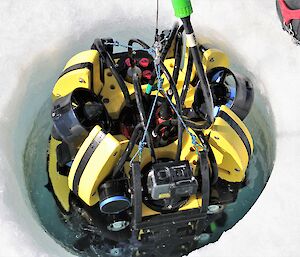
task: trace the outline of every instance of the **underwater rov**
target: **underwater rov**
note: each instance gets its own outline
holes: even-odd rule
[[[181,256],[197,248],[196,239],[209,232],[211,223],[221,218],[225,205],[234,202],[246,178],[246,172],[253,150],[253,140],[243,120],[250,111],[254,97],[251,82],[246,78],[229,69],[229,59],[222,51],[197,44],[190,20],[192,9],[190,1],[173,1],[176,16],[181,18],[183,25],[175,24],[171,30],[156,31],[155,41],[152,47],[138,39],[131,39],[126,46],[110,38],[96,39],[90,50],[79,53],[70,59],[56,83],[52,93],[53,104],[52,113],[53,127],[49,143],[48,174],[53,194],[64,215],[77,215],[83,220],[80,224],[84,235],[75,245],[76,250],[84,250],[92,245],[112,256]],[[126,48],[125,52],[115,52],[116,47]]]
[[[300,1],[296,0],[276,0],[276,2],[277,12],[281,22],[283,30],[287,32],[292,36],[293,40],[296,45],[300,45]]]

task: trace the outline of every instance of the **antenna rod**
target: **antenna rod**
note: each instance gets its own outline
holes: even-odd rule
[[[155,37],[155,41],[159,41],[159,31],[158,27],[159,21],[159,0],[157,0],[156,5],[156,24]]]

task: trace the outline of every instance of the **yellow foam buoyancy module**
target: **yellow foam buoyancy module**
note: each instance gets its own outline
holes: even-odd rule
[[[68,184],[70,189],[89,206],[95,205],[99,200],[98,187],[109,174],[119,159],[121,154],[121,146],[119,141],[110,134],[106,134],[102,131],[101,127],[96,125],[84,142],[76,155],[68,177]]]
[[[220,109],[220,111],[211,129],[204,131],[206,135],[210,134],[209,142],[215,155],[219,171],[219,176],[220,178],[230,182],[242,182],[245,177],[246,170],[248,166],[250,158],[253,152],[253,140],[249,131],[245,125],[234,112],[224,105]]]
[[[207,72],[214,68],[218,67],[222,67],[229,68],[230,62],[228,56],[223,52],[217,49],[211,48],[210,48],[203,53],[202,61],[204,69]]]
[[[51,137],[49,145],[49,152],[48,169],[49,177],[53,190],[53,192],[57,200],[61,206],[66,212],[70,212],[70,207],[69,200],[70,190],[68,186],[68,180],[67,176],[64,176],[60,174],[57,170],[57,157],[56,150],[57,146],[62,142],[55,140],[55,139]]]
[[[103,86],[102,82],[100,80],[100,66],[99,55],[98,51],[94,50],[90,50],[79,53],[70,59],[66,65],[61,75],[57,81],[54,88],[52,92],[52,99],[53,101],[70,93],[76,88],[81,87],[90,89],[98,95],[101,90]]]

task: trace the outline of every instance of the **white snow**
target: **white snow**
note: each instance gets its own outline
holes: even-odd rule
[[[118,33],[131,35],[144,34],[154,30],[155,10],[155,1],[137,0],[111,0],[106,2],[98,0],[82,1],[39,0],[15,1],[1,0],[0,5],[0,61],[0,133],[0,257],[25,256],[71,256],[42,230],[33,211],[25,188],[23,168],[23,154],[27,137],[32,128],[34,119],[39,109],[50,93],[55,80],[52,74],[58,74],[69,57],[76,53],[89,47],[95,37],[111,35],[116,38]],[[300,240],[300,223],[298,213],[300,209],[298,204],[300,179],[297,162],[300,158],[298,147],[300,143],[300,109],[299,105],[300,93],[298,79],[300,68],[300,48],[293,45],[289,37],[281,29],[276,14],[275,1],[259,0],[242,1],[238,0],[193,0],[194,11],[193,22],[198,36],[202,35],[217,40],[225,49],[229,49],[263,86],[262,90],[271,103],[277,125],[277,157],[275,167],[268,184],[258,201],[245,217],[231,230],[225,233],[218,242],[194,252],[190,256],[246,257],[251,256],[294,257],[300,255],[297,247]],[[160,16],[161,28],[170,27],[174,19],[170,1],[161,1]],[[42,74],[38,80],[31,79],[33,72]]]

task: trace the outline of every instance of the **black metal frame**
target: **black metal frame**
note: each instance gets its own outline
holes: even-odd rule
[[[197,166],[198,172],[198,180],[201,186],[202,204],[201,209],[193,209],[182,211],[178,211],[174,213],[170,213],[162,214],[151,216],[144,218],[142,216],[142,195],[141,172],[140,162],[134,162],[132,166],[131,174],[132,198],[133,207],[132,226],[134,230],[149,229],[153,229],[160,228],[163,226],[171,226],[178,225],[193,221],[199,220],[203,220],[204,224],[207,217],[207,209],[209,204],[210,192],[210,175],[208,163],[207,156],[206,152],[202,151],[199,154],[199,158]]]

